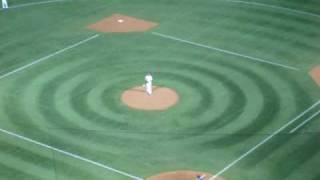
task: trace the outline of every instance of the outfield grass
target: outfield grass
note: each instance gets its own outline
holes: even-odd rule
[[[320,99],[319,88],[307,74],[310,69],[319,64],[320,46],[320,4],[316,0],[305,2],[294,0],[245,1],[209,0],[157,0],[90,0],[70,0],[22,7],[18,5],[40,1],[12,0],[9,5],[18,7],[0,13],[0,128],[105,165],[143,179],[165,171],[188,170],[204,171],[216,174],[268,137],[272,138],[222,174],[226,180],[316,180],[320,178],[320,174],[316,168],[320,166],[319,124],[320,117],[316,116],[295,133],[289,133],[292,129],[320,110],[320,105],[305,111]],[[123,180],[134,179],[45,147],[17,138],[2,131],[0,135],[0,179],[21,180],[94,180],[98,179]],[[175,89],[180,94],[180,101],[175,107],[163,112],[148,112],[132,110],[120,102],[121,93],[128,88],[142,84],[144,75],[150,71],[154,74],[155,84]],[[158,27],[146,33],[112,34],[102,34],[86,29],[86,26],[114,13],[119,13],[159,23]],[[295,68],[289,68],[245,58],[238,55],[247,56]],[[96,35],[100,36],[60,53],[55,53]],[[276,131],[303,112],[303,116],[281,131]],[[194,43],[193,44],[162,37],[157,33]],[[239,55],[217,51],[212,48],[219,48]]]

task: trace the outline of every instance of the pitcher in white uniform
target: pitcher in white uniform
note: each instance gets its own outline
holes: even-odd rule
[[[145,77],[145,90],[149,96],[150,95],[152,94],[152,82],[153,78],[151,74],[152,73],[148,73]]]
[[[7,9],[8,7],[8,5],[7,0],[2,0],[2,7],[3,9]]]

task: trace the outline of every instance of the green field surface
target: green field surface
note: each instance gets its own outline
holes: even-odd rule
[[[69,0],[63,1],[9,0],[9,10],[0,9],[0,180],[141,180],[163,172],[183,170],[201,171],[217,174],[227,180],[320,180],[320,88],[309,75],[309,71],[320,64],[320,2],[315,0],[257,0],[253,1],[223,0]],[[172,88],[179,93],[180,101],[173,107],[164,111],[145,111],[131,109],[121,102],[121,93],[131,87],[142,85],[146,72],[152,72],[155,85]],[[101,33],[90,30],[85,27],[115,13],[118,13],[158,23],[157,27],[147,32],[135,33]]]

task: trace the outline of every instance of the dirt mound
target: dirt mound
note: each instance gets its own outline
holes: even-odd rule
[[[100,21],[95,23],[88,26],[88,28],[99,32],[110,32],[117,33],[122,32],[120,33],[131,32],[141,32],[146,31],[157,26],[158,24],[156,23],[143,20],[128,16],[119,14],[113,14],[112,16],[108,17],[105,18]]]
[[[174,90],[164,87],[158,87],[154,86],[152,95],[147,94],[142,86],[138,86],[140,87],[134,87],[128,90],[124,91],[121,97],[122,102],[132,108],[142,110],[164,110],[175,105],[178,101],[179,99],[179,95]]]
[[[207,180],[209,180],[213,175],[209,173],[204,172],[192,171],[176,171],[174,172],[167,172],[163,173],[147,178],[147,180],[196,180],[196,177],[200,175],[201,176],[205,175],[204,179]],[[218,180],[223,180],[223,179],[219,177],[215,179]]]

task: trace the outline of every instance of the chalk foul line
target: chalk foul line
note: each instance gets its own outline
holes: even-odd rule
[[[34,2],[21,4],[17,5],[9,6],[8,10],[9,9],[11,9],[24,7],[37,5],[46,4],[60,2],[67,1],[65,0],[50,0],[48,1],[44,1]]]
[[[224,173],[239,162],[240,161],[252,153],[261,146],[263,145],[271,139],[276,135],[280,133],[283,130],[295,122],[311,110],[315,107],[320,104],[320,100],[318,101],[310,107],[304,111],[296,117],[284,125],[266,138],[252,148],[248,151],[232,162],[224,168],[209,179],[210,180],[215,180]]]
[[[28,68],[43,61],[47,60],[52,57],[62,53],[66,51],[76,47],[89,41],[98,37],[100,36],[97,34],[78,42],[65,48],[55,52],[46,56],[36,60],[28,64],[14,70],[2,75],[0,75],[0,80],[4,78],[14,74],[18,72]]]
[[[190,41],[167,35],[160,33],[156,32],[152,32],[152,34],[157,36],[185,43],[196,46],[212,50],[227,54],[236,56],[244,58],[249,60],[258,62],[268,64],[275,66],[280,67],[287,69],[296,71],[300,71],[300,69],[295,67],[282,64],[273,62],[271,61],[246,55],[231,51],[219,48],[206,45]]]
[[[289,132],[291,134],[295,132],[300,128],[310,121],[314,118],[320,114],[320,111],[319,111],[315,113],[307,119],[293,129]]]
[[[121,175],[137,180],[143,180],[143,179],[130,174],[123,171],[121,171],[111,167],[95,161],[82,157],[79,155],[69,152],[63,150],[40,142],[29,138],[12,132],[7,130],[3,129],[0,128],[0,132],[28,142],[31,143],[35,144],[44,148],[49,149],[51,150],[67,156],[83,161],[91,164],[105,169]]]

